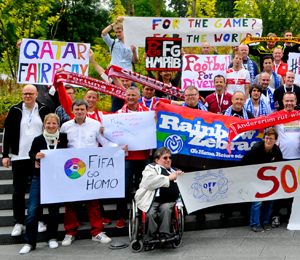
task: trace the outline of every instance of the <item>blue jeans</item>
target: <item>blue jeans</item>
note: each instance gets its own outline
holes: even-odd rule
[[[150,159],[144,159],[140,160],[125,160],[125,198],[122,198],[118,199],[117,208],[118,219],[126,219],[127,217],[127,213],[126,215],[127,209],[127,203],[130,203],[130,196],[129,192],[130,184],[131,184],[133,180],[133,176],[135,175],[135,186],[137,190],[140,182],[140,178],[142,178],[142,173],[145,168],[145,166],[149,164],[150,163]]]
[[[34,175],[32,182],[30,192],[28,207],[28,214],[26,222],[26,226],[25,241],[29,244],[34,248],[36,247],[36,242],[37,238],[38,230],[39,210],[41,206],[40,201],[40,178],[35,176]],[[59,210],[60,204],[47,204],[49,212],[47,226],[47,241],[53,239],[57,239],[58,228],[59,220]]]
[[[272,208],[274,201],[272,200],[273,201],[268,201],[252,202],[251,208],[250,225],[252,227],[256,227],[261,225],[261,223],[265,224],[269,223],[270,216]]]

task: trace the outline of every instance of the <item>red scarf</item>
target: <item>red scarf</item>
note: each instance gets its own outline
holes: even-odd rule
[[[148,108],[138,103],[137,104],[137,108],[136,112],[150,111]],[[129,113],[128,106],[126,102],[123,107],[119,110],[118,109],[118,113]]]

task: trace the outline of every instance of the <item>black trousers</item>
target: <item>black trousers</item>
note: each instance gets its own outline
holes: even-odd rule
[[[25,159],[27,160],[22,160],[12,161],[13,183],[13,207],[14,223],[17,224],[24,224],[25,214],[25,193],[28,181],[29,176],[33,176],[34,166],[34,161],[29,159]]]

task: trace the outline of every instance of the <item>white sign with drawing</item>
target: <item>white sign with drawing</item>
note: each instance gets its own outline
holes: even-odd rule
[[[120,147],[97,147],[95,148],[81,148],[46,150],[41,151],[46,155],[41,161],[41,203],[43,204],[76,201],[81,201],[105,198],[119,198],[124,197],[125,193],[124,189],[125,185],[124,177],[125,151]]]
[[[103,116],[103,124],[105,128],[104,135],[106,138],[120,145],[128,145],[130,151],[153,149],[157,148],[156,134],[155,113],[153,110],[148,112],[125,113],[106,115]]]

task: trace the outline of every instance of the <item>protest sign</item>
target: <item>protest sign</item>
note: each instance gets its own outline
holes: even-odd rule
[[[214,77],[217,75],[223,75],[223,72],[227,69],[231,62],[231,55],[199,55],[189,54],[183,56],[182,76],[181,83],[181,87],[184,89],[190,86],[196,86],[199,90],[204,91],[210,91],[215,90],[214,81]]]
[[[125,153],[120,147],[108,148],[98,147],[94,148],[60,149],[40,151],[47,156],[41,159],[41,204],[88,200],[106,198],[117,198],[124,197],[125,193],[124,169]]]
[[[263,138],[263,129],[250,131],[244,133],[238,136],[232,141],[230,145],[232,153],[230,155],[227,149],[228,132],[230,125],[236,122],[242,122],[243,120],[239,118],[214,114],[210,112],[193,109],[186,107],[182,107],[159,103],[157,106],[156,115],[157,121],[156,125],[157,133],[157,147],[168,147],[172,152],[172,162],[177,166],[184,166],[198,168],[215,168],[229,166],[235,166],[234,162],[239,162],[255,143]]]
[[[103,124],[105,128],[104,134],[106,138],[120,145],[128,145],[129,151],[152,149],[156,148],[156,139],[155,116],[155,111],[150,111],[148,112],[125,113],[106,115],[103,116]]]
[[[300,165],[300,160],[294,161],[270,163],[256,165],[219,169],[205,171],[185,173],[182,175],[178,175],[177,182],[180,192],[185,204],[188,213],[201,209],[217,205],[245,202],[270,200],[300,196],[298,169]]]
[[[146,17],[125,17],[123,22],[124,26],[124,37],[125,45],[128,46],[134,45],[138,47],[144,47],[145,37],[161,37],[182,38],[182,47],[195,47],[202,46],[203,42],[207,42],[214,46],[234,46],[239,45],[241,41],[244,37],[251,36],[261,37],[262,33],[262,20],[253,18],[180,18]]]
[[[288,62],[288,69],[289,71],[293,71],[295,74],[295,81],[299,83],[300,83],[300,53],[289,53]]]
[[[147,57],[145,61],[146,66],[146,70],[156,70],[161,71],[165,70],[170,71],[181,71],[181,38],[170,38],[150,37],[146,37],[146,49]]]
[[[88,53],[90,48],[90,44],[81,43],[63,42],[32,39],[23,39],[20,50],[18,73],[18,83],[27,84],[34,84],[51,85],[53,81],[56,70],[62,67],[66,70],[84,75],[88,75],[89,60]]]

